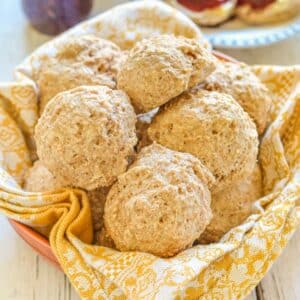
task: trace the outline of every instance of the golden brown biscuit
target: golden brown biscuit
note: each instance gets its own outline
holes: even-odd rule
[[[118,77],[118,88],[122,89],[127,92],[131,99],[133,104],[138,112],[146,112],[163,104],[184,91],[202,81],[215,69],[216,60],[212,53],[200,45],[198,41],[181,37],[176,37],[168,35],[162,35],[142,40],[133,47],[124,63],[122,65]]]
[[[182,11],[197,23],[197,24],[205,26],[215,26],[225,21],[231,17],[234,11],[236,4],[237,0],[228,0],[221,3],[218,1],[214,1],[215,5],[211,5],[209,1],[202,1],[186,0],[182,1],[178,0],[166,0],[171,4]]]
[[[49,101],[53,97],[60,92],[84,85],[104,85],[112,88],[116,88],[116,76],[120,65],[124,58],[122,51],[112,42],[91,35],[87,36],[74,37],[62,40],[57,44],[54,56],[46,56],[42,58],[39,66],[33,76],[38,85],[40,94],[40,111],[42,112],[45,106]]]
[[[216,91],[229,94],[237,101],[256,123],[259,134],[262,134],[265,129],[268,119],[268,115],[271,105],[271,96],[267,88],[251,70],[248,65],[226,62],[218,65],[217,69],[204,81],[203,85],[205,89],[212,91]]]
[[[300,9],[300,0],[283,0],[267,1],[265,5],[257,5],[257,1],[244,0],[240,2],[236,9],[236,13],[239,18],[248,23],[256,25],[262,24],[271,23],[281,22],[289,19],[295,16],[299,13]]]
[[[125,171],[128,164],[128,157],[133,154],[133,148],[137,141],[135,130],[136,116],[127,96],[123,91],[115,90],[102,86],[83,86],[58,94],[48,103],[35,129],[35,136],[37,147],[37,152],[40,159],[53,174],[66,180],[74,186],[88,190],[92,190],[101,187],[109,186],[115,181],[117,176]]]
[[[200,237],[199,242],[205,244],[219,241],[222,236],[231,229],[239,225],[252,213],[253,207],[253,202],[262,196],[262,180],[260,166],[257,164],[252,174],[247,178],[234,184],[226,189],[218,192],[212,192],[212,199],[211,208],[213,213],[213,217],[210,223]]]
[[[163,257],[172,256],[191,246],[199,233],[198,238],[211,219],[210,202],[210,193],[208,187],[213,185],[214,179],[211,174],[198,159],[189,154],[176,152],[155,143],[142,149],[136,160],[126,173],[119,176],[117,181],[112,187],[108,195],[105,205],[104,222],[109,236],[111,236],[117,248],[122,251],[128,251],[132,250],[148,252]]]
[[[44,165],[41,161],[37,160],[38,161],[35,161],[33,165],[28,171],[25,177],[24,189],[31,192],[48,192],[58,190],[68,186],[69,185],[67,182],[60,178],[55,177]]]
[[[184,152],[190,153],[199,158],[213,173],[217,181],[216,188],[222,189],[239,179],[245,178],[252,173],[257,160],[258,148],[258,136],[255,125],[248,115],[230,95],[198,89],[194,89],[181,95],[165,106],[161,110],[155,117],[148,130],[148,134],[150,139],[174,150]]]

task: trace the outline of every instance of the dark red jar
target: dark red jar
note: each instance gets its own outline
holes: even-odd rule
[[[60,33],[73,26],[86,18],[90,12],[92,8],[93,0],[22,0],[23,9],[30,22],[34,28],[41,32],[46,34],[53,35]]]

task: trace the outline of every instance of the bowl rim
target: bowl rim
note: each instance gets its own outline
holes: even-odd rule
[[[30,246],[39,254],[42,256],[58,269],[62,270],[61,266],[52,250],[50,245],[49,240],[39,233],[32,228],[13,219],[8,219],[10,224],[19,236]],[[213,50],[213,54],[219,59],[227,62],[240,63],[237,60],[221,52]]]

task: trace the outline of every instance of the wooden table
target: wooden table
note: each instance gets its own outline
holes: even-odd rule
[[[5,300],[9,299],[18,300],[78,300],[79,298],[63,274],[38,255],[22,240],[13,231],[5,218],[0,216],[0,299]],[[0,10],[0,81],[11,80],[13,67],[39,45],[50,38],[39,34],[28,26],[21,9],[20,1],[16,0],[1,1]],[[256,289],[247,299],[282,300],[295,300],[300,299],[300,263],[299,259],[300,247],[300,230],[294,236],[282,255]],[[228,50],[224,52],[250,64],[293,64],[300,63],[300,35],[284,42],[266,48],[243,50]],[[118,0],[110,1],[96,0],[95,12],[122,1]]]

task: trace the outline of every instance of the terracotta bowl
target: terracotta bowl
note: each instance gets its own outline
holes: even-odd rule
[[[54,265],[58,268],[60,269],[60,265],[51,248],[48,240],[40,234],[35,231],[31,228],[25,225],[11,219],[9,221],[12,226],[17,233],[37,252],[44,257]],[[229,61],[237,63],[238,62],[234,59],[226,55],[216,51],[214,51],[214,55],[218,58],[225,61]]]

